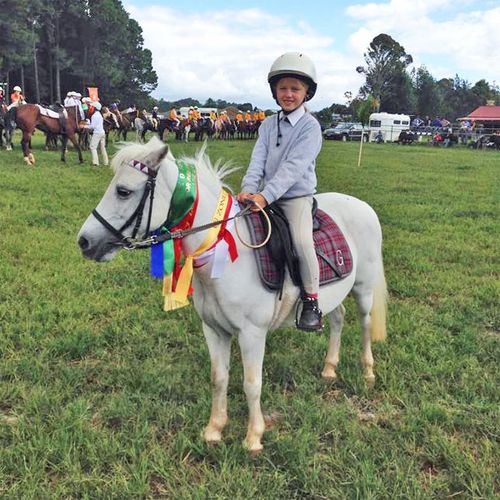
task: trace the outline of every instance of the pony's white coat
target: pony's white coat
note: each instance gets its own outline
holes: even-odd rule
[[[245,444],[252,453],[262,449],[261,441],[264,431],[264,420],[260,406],[265,339],[268,331],[293,322],[298,290],[287,280],[281,301],[278,295],[265,289],[259,279],[253,251],[237,242],[239,257],[234,263],[228,263],[220,279],[211,279],[211,262],[195,270],[193,303],[202,320],[202,325],[211,358],[213,394],[211,414],[203,435],[208,442],[221,441],[223,428],[227,423],[227,393],[231,339],[236,336],[240,346],[244,370],[244,386],[249,408],[249,421]],[[370,332],[373,340],[384,340],[386,332],[386,287],[381,253],[382,239],[381,228],[376,214],[366,203],[347,195],[335,193],[324,193],[316,196],[320,207],[332,216],[345,234],[351,249],[353,260],[353,271],[346,279],[321,287],[319,298],[320,306],[329,319],[330,339],[322,376],[334,380],[339,359],[340,339],[345,309],[341,303],[351,291],[357,303],[362,330],[362,361],[365,379],[370,383],[374,382]],[[131,160],[138,160],[158,170],[156,194],[152,214],[152,229],[157,228],[164,222],[178,175],[175,160],[164,144],[154,137],[146,145],[136,144],[124,146],[113,159],[115,175],[97,208],[100,214],[117,228],[131,215],[139,202],[147,179],[144,174],[125,165]],[[218,164],[214,168],[202,150],[192,161],[196,164],[199,190],[199,205],[193,226],[198,226],[210,222],[220,191],[224,187],[223,178],[232,168]],[[79,232],[79,242],[85,256],[99,261],[110,260],[118,250],[113,237],[91,214]],[[187,237],[182,241],[186,254],[196,250],[205,236],[205,231]],[[128,189],[132,193],[125,200],[117,194],[117,187]],[[241,221],[239,228],[246,242],[249,237],[245,224]],[[146,221],[141,224],[144,231]]]

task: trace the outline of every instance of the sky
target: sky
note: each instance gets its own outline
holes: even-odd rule
[[[158,75],[158,86],[152,96],[170,101],[191,97],[203,103],[209,98],[241,103],[249,102],[262,109],[276,108],[267,83],[267,74],[272,63],[282,53],[292,51],[302,52],[312,58],[317,68],[318,92],[309,104],[310,110],[317,111],[336,103],[346,103],[345,92],[356,95],[365,78],[356,72],[356,67],[364,64],[364,54],[373,38],[381,33],[389,34],[411,54],[416,68],[424,65],[436,79],[458,76],[473,84],[482,78],[494,85],[500,85],[500,0],[398,0],[349,2],[342,0],[289,0],[285,1],[191,0],[184,2],[165,0],[123,0],[125,9],[142,27],[145,47],[152,51],[153,66]]]

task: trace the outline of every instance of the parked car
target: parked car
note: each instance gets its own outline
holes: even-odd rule
[[[343,141],[360,140],[362,135],[364,142],[367,142],[369,137],[369,132],[366,128],[364,131],[361,123],[347,122],[343,122],[332,128],[328,128],[323,131],[323,135],[324,139],[331,140],[341,140]]]

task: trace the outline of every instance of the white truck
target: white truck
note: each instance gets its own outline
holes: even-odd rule
[[[369,118],[370,142],[375,142],[379,133],[381,133],[384,142],[390,142],[397,141],[401,131],[410,129],[410,116],[403,114],[394,114],[383,112],[376,113],[372,113]]]

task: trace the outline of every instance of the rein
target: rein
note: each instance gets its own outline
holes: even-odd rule
[[[156,244],[175,239],[181,239],[185,237],[211,228],[246,215],[250,210],[251,206],[247,205],[233,216],[227,218],[191,228],[186,230],[179,230],[171,232],[167,231],[158,235],[152,235],[146,238],[131,240],[129,238],[128,245],[124,247],[129,250],[148,248]]]
[[[113,226],[95,209],[92,212],[95,218],[111,233],[117,238],[118,244],[128,250],[141,249],[145,249],[157,244],[170,240],[181,239],[189,235],[209,229],[215,226],[223,224],[231,220],[247,215],[251,208],[249,204],[233,216],[225,219],[213,221],[203,225],[175,231],[168,231],[148,236],[150,231],[153,204],[156,182],[157,171],[138,161],[132,160],[129,165],[147,175],[148,179],[140,201],[136,209],[123,225],[118,230]],[[146,229],[143,238],[136,238],[139,229],[142,222],[145,204],[148,198],[150,202],[149,207]],[[126,236],[122,233],[135,222],[131,236]],[[167,217],[167,221],[169,220],[171,213]],[[162,226],[166,226],[165,222]]]

